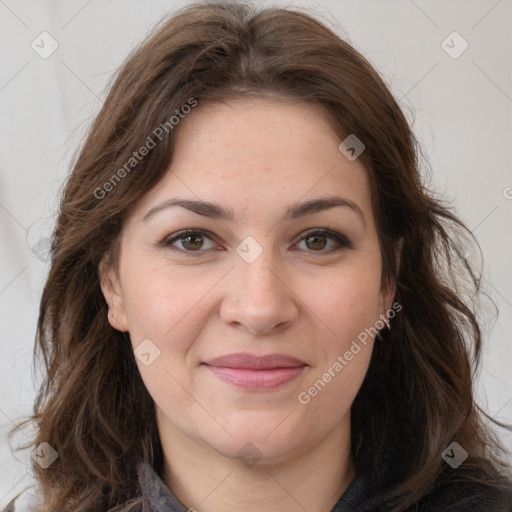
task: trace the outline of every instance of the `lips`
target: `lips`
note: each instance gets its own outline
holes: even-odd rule
[[[205,364],[218,367],[240,368],[260,370],[266,369],[285,368],[304,366],[306,363],[296,358],[282,354],[272,354],[261,356],[256,356],[246,353],[234,353],[207,361]]]
[[[272,354],[261,356],[256,356],[246,353],[236,353],[214,358],[204,363],[209,370],[221,380],[238,387],[249,390],[267,390],[274,389],[289,382],[297,377],[309,366],[304,362],[294,357],[281,354]]]

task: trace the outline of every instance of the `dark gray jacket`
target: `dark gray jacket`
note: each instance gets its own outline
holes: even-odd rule
[[[466,485],[450,484],[440,488],[422,499],[421,502],[409,508],[407,512],[512,512],[512,492],[499,495],[490,491],[483,492]],[[144,505],[140,508],[140,512],[189,512],[187,508],[177,500],[167,486],[149,464],[140,464],[138,468],[139,480],[146,499]],[[331,512],[386,512],[391,509],[391,502],[385,502],[376,503],[367,507],[363,505],[364,500],[374,494],[372,478],[364,469],[354,480],[335,505]],[[196,512],[201,512],[199,507]]]
[[[454,480],[439,486],[415,505],[409,508],[407,512],[512,512],[512,483],[510,493],[499,493],[479,489],[471,485],[458,483]],[[376,495],[376,489],[380,488],[383,480],[381,474],[392,475],[395,467],[384,465],[378,475],[372,474],[369,453],[361,461],[358,474],[352,483],[339,499],[331,512],[387,512],[391,509],[392,501],[379,501],[375,503],[364,505],[366,498]],[[128,509],[132,512],[188,512],[195,509],[189,509],[179,502],[151,465],[143,462],[138,464],[137,469],[142,495],[139,505]],[[18,508],[13,506],[7,508],[2,512],[37,512],[37,505],[31,507]],[[456,477],[459,470],[454,470],[454,477]],[[199,507],[196,512],[201,512]]]

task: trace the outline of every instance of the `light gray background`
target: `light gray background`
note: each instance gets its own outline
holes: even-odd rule
[[[480,399],[490,413],[512,423],[512,317],[511,264],[512,260],[511,91],[511,0],[410,1],[406,0],[307,0],[276,3],[291,6],[307,6],[363,53],[379,70],[412,121],[414,129],[430,157],[433,170],[432,187],[450,199],[482,245],[484,257],[484,288],[499,306],[499,317],[486,321],[484,364],[478,386]],[[104,97],[104,89],[112,73],[160,16],[189,2],[172,1],[0,0],[0,232],[1,254],[0,277],[1,352],[0,365],[0,506],[31,482],[28,452],[12,455],[5,436],[8,428],[30,411],[40,377],[31,375],[32,353],[40,292],[48,265],[32,256],[27,243],[41,238],[56,209],[59,188],[69,169],[69,162]],[[470,44],[467,50],[455,60],[446,53],[440,44],[455,30]],[[30,45],[45,30],[58,42],[58,49],[47,60],[40,57]],[[16,435],[14,443],[28,441],[27,429]],[[459,50],[461,41],[450,37],[447,44]],[[512,449],[512,435],[502,433],[508,448]]]

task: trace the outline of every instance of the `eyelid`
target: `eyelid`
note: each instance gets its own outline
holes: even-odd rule
[[[193,251],[188,251],[174,247],[172,244],[177,241],[187,236],[192,235],[202,235],[211,240],[214,241],[215,237],[212,233],[207,230],[203,229],[195,228],[188,228],[171,234],[164,237],[160,244],[174,252],[186,256],[190,255],[191,256],[198,255],[207,251],[203,250]]]
[[[354,245],[352,241],[344,235],[328,228],[312,228],[300,233],[293,241],[294,246],[308,237],[316,234],[325,236],[333,240],[337,243],[336,247],[329,250],[322,250],[316,251],[312,250],[306,251],[313,254],[325,255],[334,253],[342,249],[353,249]],[[214,249],[191,251],[175,248],[172,244],[189,235],[201,235],[215,242],[216,236],[209,231],[201,228],[188,228],[164,237],[160,244],[171,251],[184,256],[195,256]]]
[[[354,245],[352,241],[348,237],[329,228],[312,228],[299,234],[294,245],[299,242],[311,235],[316,234],[324,235],[337,241],[339,245],[349,248],[353,249]],[[310,251],[313,252],[324,253],[328,253],[331,251]]]

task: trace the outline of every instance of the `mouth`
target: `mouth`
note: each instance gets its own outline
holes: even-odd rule
[[[256,356],[245,353],[238,353],[219,357],[203,363],[216,377],[225,382],[240,388],[248,390],[269,390],[277,388],[297,378],[309,365],[299,359],[282,354],[271,354],[263,356]]]

